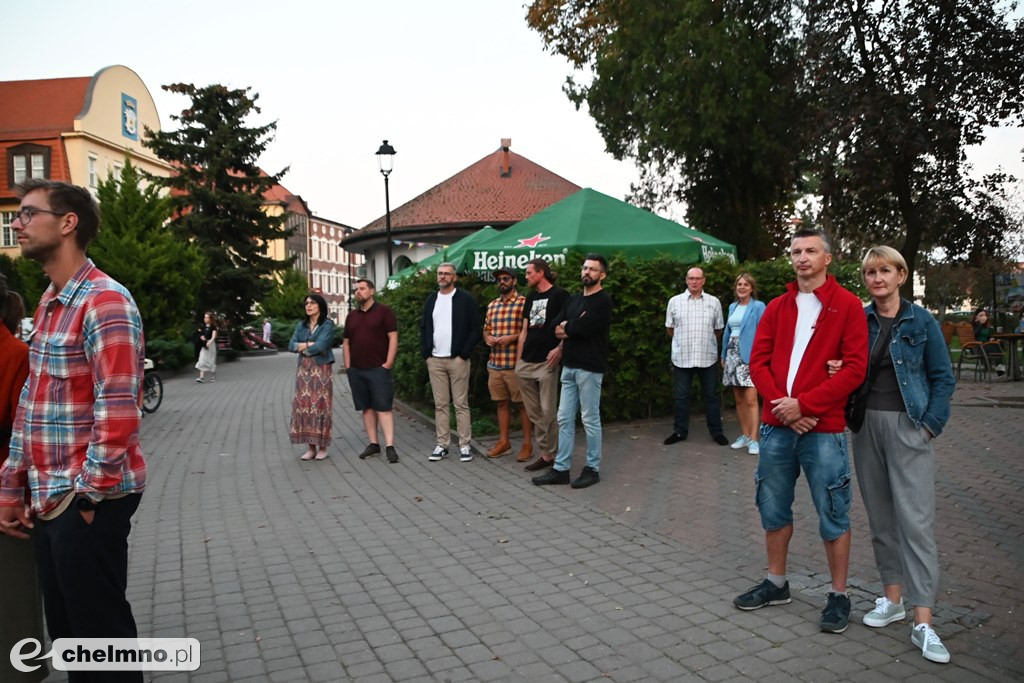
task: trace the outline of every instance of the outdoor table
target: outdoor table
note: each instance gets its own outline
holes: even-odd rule
[[[1011,381],[1021,381],[1022,378],[1017,345],[1019,341],[1024,340],[1024,334],[1014,333],[998,333],[991,335],[991,339],[1006,342],[1009,348],[1009,356],[1008,379]]]

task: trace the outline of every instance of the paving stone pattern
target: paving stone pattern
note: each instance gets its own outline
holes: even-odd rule
[[[919,680],[1016,681],[1024,674],[1020,620],[1023,558],[1021,410],[1009,407],[1024,384],[965,385],[958,390],[952,423],[938,443],[939,538],[944,581],[936,624],[954,658],[946,667],[925,661],[910,643],[908,622],[875,631],[858,623],[879,590],[862,506],[856,494],[851,585],[856,622],[842,635],[822,634],[816,627],[829,578],[812,508],[801,481],[790,564],[794,603],[748,613],[734,609],[731,599],[764,577],[762,537],[752,499],[754,458],[713,444],[695,415],[689,441],[667,448],[660,443],[672,426],[665,420],[608,426],[601,483],[587,490],[533,486],[513,457],[428,463],[434,430],[411,410],[397,418],[398,465],[381,457],[357,460],[366,442],[343,375],[335,375],[334,440],[327,462],[300,462],[303,447],[288,443],[288,420],[294,380],[294,357],[283,353],[222,364],[216,383],[200,385],[184,374],[166,381],[163,406],[143,422],[142,441],[151,477],[131,534],[129,596],[144,637],[190,636],[201,641],[202,666],[197,672],[149,674],[159,681],[842,681]],[[583,465],[583,432],[579,432],[574,473]]]

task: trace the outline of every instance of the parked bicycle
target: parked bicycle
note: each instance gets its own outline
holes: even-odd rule
[[[159,407],[162,401],[163,395],[163,386],[162,381],[156,371],[154,362],[150,359],[146,358],[144,362],[143,396],[142,403],[142,410],[147,413],[154,413]]]

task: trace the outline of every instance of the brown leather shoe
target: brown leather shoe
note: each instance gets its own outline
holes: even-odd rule
[[[533,462],[525,466],[524,470],[532,472],[541,470],[550,467],[554,464],[554,459],[550,460],[545,460],[542,456],[539,457]]]
[[[511,446],[510,442],[506,440],[501,440],[487,453],[487,457],[494,458],[500,457],[510,451],[511,451]]]
[[[528,462],[532,457],[533,450],[532,445],[528,443],[524,443],[517,457],[517,462]]]

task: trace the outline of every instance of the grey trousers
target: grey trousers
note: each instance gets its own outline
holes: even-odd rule
[[[546,455],[554,456],[557,452],[558,436],[557,414],[560,379],[559,366],[549,367],[546,362],[530,363],[520,359],[515,368],[515,374],[518,381],[521,395],[529,418],[535,428],[535,436],[540,450]]]
[[[933,451],[928,430],[916,427],[905,412],[868,410],[861,431],[853,436],[854,460],[859,488],[867,511],[876,563],[883,585],[901,585],[906,598],[913,606],[933,608],[938,592],[938,556],[934,533],[935,509],[935,467]]]

